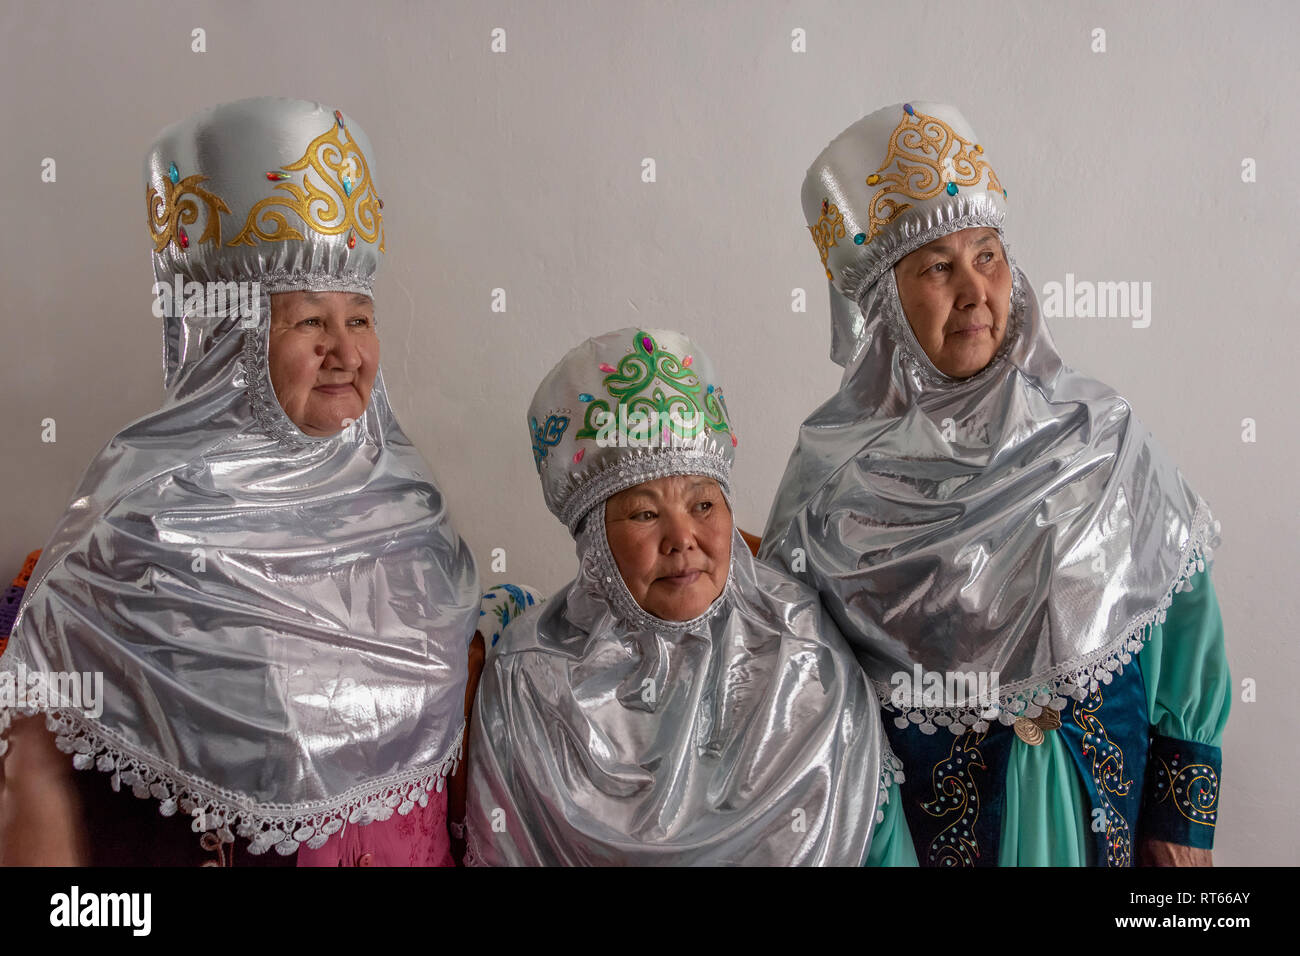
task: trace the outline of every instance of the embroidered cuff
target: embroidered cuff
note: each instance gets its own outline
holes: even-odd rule
[[[1221,748],[1157,735],[1151,737],[1143,801],[1141,831],[1144,839],[1154,839],[1197,848],[1212,849],[1220,785]]]

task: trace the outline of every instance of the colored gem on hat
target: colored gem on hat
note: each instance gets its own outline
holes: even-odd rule
[[[573,459],[574,463],[580,463],[585,453],[585,448],[581,448],[574,454]]]
[[[1004,198],[1008,197],[1007,196],[1007,192],[1005,188],[1004,187],[1003,192]]]
[[[865,241],[866,238],[865,233],[859,233],[854,236],[854,243],[858,245],[862,245]]]
[[[643,336],[640,341],[644,350],[650,355],[653,351],[653,344],[651,340],[648,336]]]
[[[905,112],[909,115],[914,115],[914,110],[910,103],[905,103],[903,108]]]
[[[829,206],[828,199],[824,197],[822,204],[821,210],[823,215],[828,214]]]
[[[578,397],[580,401],[585,403],[593,401],[593,396],[589,393],[580,393]]]
[[[353,230],[349,230],[349,233],[347,242],[348,248],[355,248],[356,240],[355,234]]]
[[[179,173],[176,165],[173,161],[169,166],[169,178],[172,184],[178,183],[179,179]]]
[[[178,237],[182,248],[188,248],[189,243],[188,236],[183,226],[178,228]]]
[[[683,366],[689,368],[693,362],[693,356],[688,355],[684,357],[682,364]]]
[[[881,178],[878,174],[874,174],[874,173],[867,177],[866,181],[867,185],[873,186],[879,183]]]
[[[382,199],[379,199],[378,202],[379,208],[382,209],[384,208],[384,203]]]
[[[342,128],[344,127],[344,120],[340,110],[334,110],[334,116],[336,120],[339,127]]]
[[[715,389],[714,385],[710,384],[707,388],[707,393],[710,394],[714,393]]]
[[[826,271],[826,275],[828,279],[829,280],[833,280],[833,277],[831,272],[828,268]]]
[[[612,373],[617,370],[612,366],[607,363],[601,363],[599,367],[600,371],[608,373]]]
[[[949,182],[946,186],[946,190],[949,196],[957,195],[958,189],[957,185],[953,182]]]
[[[286,180],[290,178],[288,175],[278,172],[273,171],[266,174],[267,179],[270,181],[279,181]]]
[[[350,196],[353,186],[351,179],[345,175],[342,179],[342,183],[345,194],[345,196]]]
[[[734,447],[738,446],[738,438],[733,432],[731,435],[731,442]]]
[[[975,144],[973,148],[977,154],[982,154],[984,151],[981,145]]]

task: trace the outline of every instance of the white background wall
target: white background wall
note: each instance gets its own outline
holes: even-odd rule
[[[1066,278],[1152,282],[1152,325],[1140,330],[1124,319],[1057,319],[1049,324],[1066,361],[1121,390],[1214,509],[1224,528],[1215,568],[1234,678],[1257,681],[1257,703],[1237,701],[1225,735],[1219,864],[1299,863],[1294,691],[1297,683],[1297,457],[1293,396],[1300,303],[1296,3],[758,2],[709,3],[569,2],[53,3],[0,1],[0,381],[4,397],[0,585],[45,541],[90,457],[127,422],[156,408],[161,391],[160,322],[152,317],[142,158],[157,130],[207,105],[266,93],[315,99],[347,110],[369,134],[384,202],[388,254],[377,287],[386,382],[400,422],[431,462],[490,584],[510,579],[553,591],[572,575],[573,543],[542,505],[523,417],[541,375],[582,337],[634,323],[687,331],[715,358],[741,438],[735,477],[741,526],[759,533],[801,420],[835,389],[823,273],[799,210],[804,169],[839,130],[876,107],[914,98],[956,103],[973,125],[1010,196],[1009,239],[1036,288]],[[507,549],[507,575],[491,574],[486,557],[495,546]],[[808,313],[791,314],[791,289],[808,289]],[[489,52],[491,29],[506,29],[507,53]],[[57,183],[40,182],[42,158],[57,159]],[[41,419],[57,419],[57,442],[40,441]],[[658,182],[641,182],[642,158],[656,159]],[[489,310],[494,287],[507,290],[507,313]],[[1257,161],[1258,182],[1242,183],[1243,158]],[[206,30],[206,53],[191,52],[193,28]],[[1092,29],[1105,28],[1107,52],[1093,53]],[[806,30],[807,53],[791,52],[794,29]],[[1255,419],[1257,442],[1242,442],[1242,419]]]

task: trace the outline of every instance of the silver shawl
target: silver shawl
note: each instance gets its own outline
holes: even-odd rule
[[[1064,365],[1043,322],[1036,295],[1004,244],[1014,280],[1005,340],[986,369],[962,381],[942,375],[924,354],[903,313],[892,267],[903,255],[948,232],[976,226],[1002,227],[1005,194],[990,172],[926,194],[914,172],[905,213],[879,229],[883,250],[817,242],[831,274],[834,358],[847,367],[839,391],[804,422],[768,520],[760,554],[812,584],[854,648],[882,700],[929,733],[944,725],[956,734],[995,716],[1004,723],[1083,696],[1131,660],[1150,624],[1162,619],[1175,591],[1211,554],[1217,528],[1208,508],[1115,390]],[[906,132],[930,122],[929,144],[907,160],[911,167],[954,168],[983,152],[951,106],[920,104],[882,109],[840,135],[809,172],[803,197],[810,224],[825,219],[820,202],[848,220],[843,232],[868,231],[862,209],[878,209],[891,177]],[[890,146],[880,140],[898,122]]]
[[[191,302],[165,318],[163,407],[123,428],[92,461],[37,564],[0,667],[0,679],[34,686],[32,674],[103,674],[103,696],[93,709],[53,692],[14,702],[21,713],[41,712],[79,768],[97,767],[111,784],[157,800],[161,814],[192,813],[195,829],[249,838],[251,853],[319,846],[343,826],[409,812],[453,767],[460,749],[467,653],[478,615],[477,575],[472,556],[453,528],[428,466],[395,421],[379,375],[362,418],[333,438],[308,437],[282,412],[266,366],[271,291],[369,291],[384,243],[368,142],[354,122],[317,104],[266,98],[220,106],[167,129],[150,152],[146,168],[156,280],[261,281],[256,308],[219,316]],[[335,204],[295,202],[314,191]]]
[[[679,333],[627,329],[591,340],[569,354],[542,384],[529,412],[535,455],[550,510],[576,524],[579,574],[564,590],[512,623],[488,654],[472,721],[467,827],[472,861],[490,865],[858,865],[863,861],[894,762],[885,750],[877,709],[854,658],[810,588],[754,560],[733,525],[728,583],[712,605],[694,621],[666,622],[639,608],[619,573],[605,534],[604,501],[621,489],[667,475],[705,474],[718,480],[726,495],[734,444],[689,431],[683,444],[649,448],[605,447],[579,436],[572,408],[616,398],[611,412],[649,396],[659,408],[715,392],[710,362]],[[725,435],[731,426],[722,406],[714,428]]]

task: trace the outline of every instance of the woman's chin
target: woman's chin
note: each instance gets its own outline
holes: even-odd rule
[[[699,589],[699,593],[674,597],[658,598],[643,605],[643,609],[662,620],[676,622],[691,620],[706,612],[718,595],[713,593],[711,585]]]

